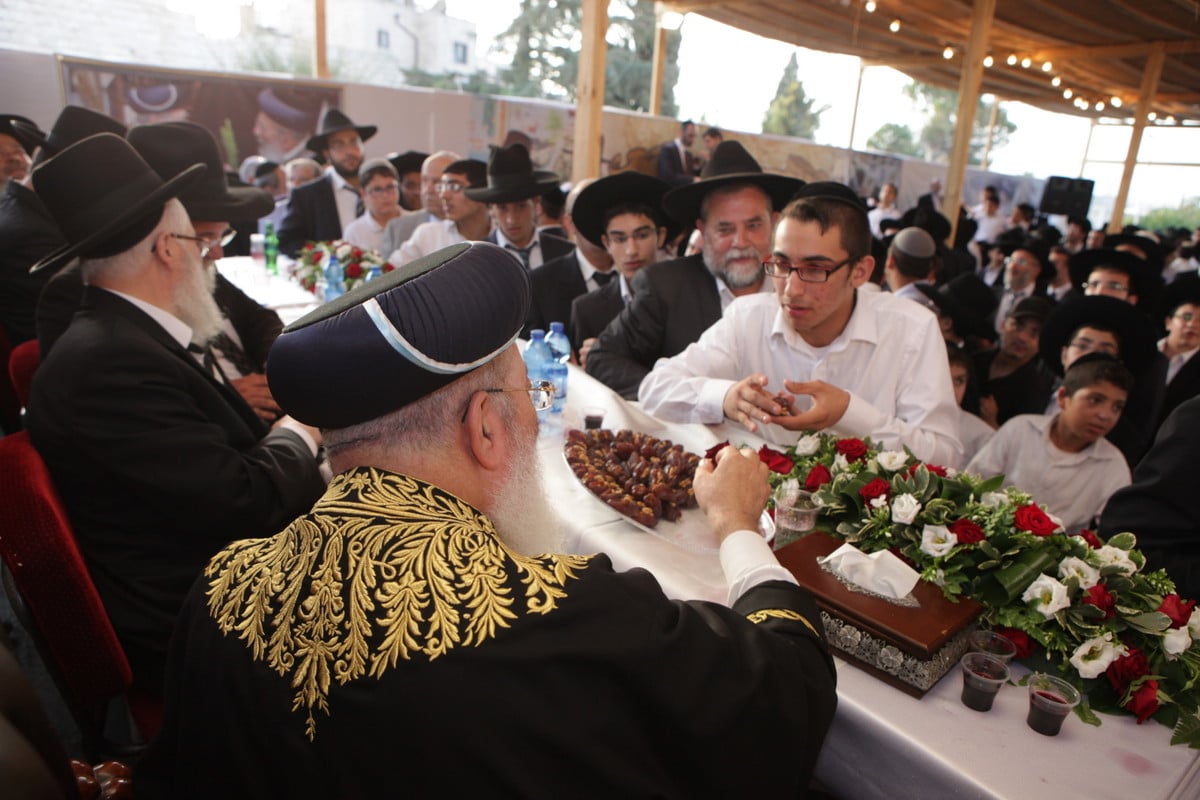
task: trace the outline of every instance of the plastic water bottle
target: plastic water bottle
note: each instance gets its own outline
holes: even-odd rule
[[[381,266],[377,265],[372,265],[369,270],[365,280],[369,282],[379,278],[383,276]]]
[[[272,275],[278,275],[277,259],[279,248],[278,237],[274,229],[274,223],[268,222],[265,227],[264,246],[263,250],[265,261],[265,266],[267,274]]]
[[[326,282],[324,300],[328,302],[344,294],[344,273],[335,252],[330,252],[328,262],[324,271]]]
[[[558,414],[562,412],[567,395],[568,363],[571,353],[570,342],[564,330],[564,322],[551,322],[550,331],[545,337],[545,341],[549,348],[553,357],[548,370],[546,379],[555,384],[555,397],[552,409],[552,413]]]
[[[547,344],[545,331],[541,329],[532,329],[530,333],[530,342],[523,354],[530,382],[535,382],[543,380],[551,380],[548,373],[550,363],[554,360],[552,352]],[[539,410],[538,414],[540,423],[546,420],[549,410]]]

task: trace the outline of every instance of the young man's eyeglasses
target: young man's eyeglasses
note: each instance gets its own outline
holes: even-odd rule
[[[781,279],[788,279],[794,272],[802,281],[812,283],[823,283],[828,281],[830,275],[847,265],[857,260],[855,257],[850,257],[831,266],[817,266],[806,263],[799,266],[792,265],[788,260],[777,257],[762,261],[762,265],[765,273],[771,277]]]
[[[387,184],[373,186],[367,189],[368,194],[375,196],[380,196],[398,193],[400,189],[399,183],[392,182]]]
[[[434,184],[437,191],[455,194],[462,192],[465,188],[469,188],[467,184],[457,180],[443,179]]]
[[[480,390],[487,393],[500,393],[523,392],[529,393],[535,410],[540,411],[548,409],[552,406],[555,395],[555,385],[549,381],[531,381],[527,387],[517,388],[492,388]],[[462,420],[465,423],[467,409],[464,409]]]

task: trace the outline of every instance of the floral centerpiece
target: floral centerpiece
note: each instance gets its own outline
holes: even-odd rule
[[[811,491],[820,510],[817,528],[869,552],[888,549],[910,562],[923,578],[940,586],[949,600],[965,594],[985,606],[984,621],[1014,641],[1020,658],[1036,668],[1053,670],[1077,686],[1085,696],[1077,711],[1086,722],[1100,724],[1094,711],[1133,713],[1140,723],[1151,718],[1174,728],[1172,743],[1200,747],[1200,690],[1200,608],[1176,594],[1174,584],[1164,570],[1147,572],[1134,533],[1120,533],[1104,543],[1092,531],[1065,531],[1058,519],[1017,487],[1002,488],[1002,476],[983,478],[919,461],[906,451],[880,451],[867,440],[808,433],[783,454],[764,446],[759,456],[772,470],[773,484],[792,478]]]
[[[329,279],[325,271],[331,255],[336,255],[342,271],[341,291],[345,292],[370,279],[372,269],[378,266],[380,274],[392,271],[394,267],[376,252],[363,249],[343,240],[307,242],[301,249],[293,266],[293,274],[304,288],[316,294],[322,281]]]

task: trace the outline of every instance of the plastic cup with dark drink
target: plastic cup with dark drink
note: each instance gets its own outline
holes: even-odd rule
[[[976,711],[989,711],[1000,688],[1009,679],[1009,670],[1007,664],[997,657],[985,653],[971,652],[964,655],[960,662],[964,682],[961,698],[964,705]]]
[[[593,430],[602,428],[605,415],[605,409],[598,407],[586,407],[583,409],[584,423],[585,430]]]
[[[1027,724],[1034,730],[1044,735],[1057,736],[1065,719],[1081,699],[1079,691],[1066,681],[1054,676],[1037,673],[1029,678],[1028,685],[1030,703]]]
[[[969,643],[970,651],[984,653],[994,656],[1007,663],[1013,659],[1016,653],[1016,645],[1008,638],[991,630],[976,630],[969,636]]]

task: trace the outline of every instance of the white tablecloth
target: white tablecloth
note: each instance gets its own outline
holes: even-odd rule
[[[223,276],[256,301],[276,311],[286,326],[319,305],[315,296],[286,275],[287,258],[280,256],[278,265],[281,275],[267,275],[264,264],[247,256],[235,256],[220,259],[217,263],[218,268]]]
[[[839,708],[817,766],[818,779],[845,798],[1008,798],[1019,799],[1060,797],[1096,799],[1200,798],[1200,752],[1169,745],[1170,730],[1152,721],[1139,726],[1132,717],[1101,715],[1102,725],[1096,729],[1071,716],[1058,737],[1045,737],[1026,727],[1027,696],[1025,687],[1004,686],[990,713],[973,712],[960,703],[961,679],[954,670],[918,701],[847,663],[838,660]],[[724,602],[726,587],[716,555],[682,548],[625,521],[577,483],[562,457],[563,428],[581,425],[585,405],[606,409],[604,428],[630,428],[679,442],[698,454],[722,439],[757,446],[761,440],[736,426],[671,425],[648,416],[575,367],[570,368],[567,405],[561,422],[546,426],[539,443],[545,481],[565,527],[567,549],[577,553],[606,552],[619,570],[642,566],[655,575],[669,597]]]

